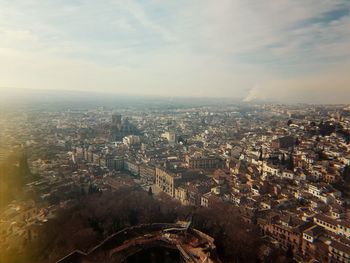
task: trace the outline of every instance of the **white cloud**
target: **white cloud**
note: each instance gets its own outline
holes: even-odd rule
[[[249,96],[270,99],[278,98],[284,100],[293,96],[294,100],[303,99],[308,96],[294,96],[294,92],[311,94],[318,85],[320,97],[327,94],[327,89],[332,86],[334,95],[339,92],[339,101],[348,83],[346,69],[350,55],[350,18],[349,14],[332,21],[319,22],[324,13],[341,8],[350,10],[350,2],[338,0],[294,0],[246,1],[232,0],[212,1],[208,0],[170,1],[151,0],[143,3],[134,1],[111,1],[74,3],[70,1],[56,2],[29,1],[8,1],[0,4],[0,86],[11,86],[25,88],[101,89],[124,93],[143,94],[221,96],[245,97],[252,86]],[[337,86],[332,85],[333,81],[337,81]],[[332,96],[335,103],[337,98]]]

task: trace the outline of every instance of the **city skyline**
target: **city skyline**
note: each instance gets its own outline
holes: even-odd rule
[[[158,0],[107,0],[103,1],[81,0],[0,0],[0,263],[101,263],[239,263],[350,262],[350,0],[189,0],[166,1]]]
[[[175,3],[158,1],[130,1],[126,2],[111,1],[107,3],[68,1],[40,3],[36,1],[5,1],[0,4],[0,59],[1,91],[13,89],[77,90],[132,95],[140,95],[237,98],[247,101],[261,100],[287,102],[332,103],[348,103],[350,79],[348,72],[350,65],[350,1],[270,1],[262,3],[255,1],[223,1],[219,4],[209,1],[179,1]]]

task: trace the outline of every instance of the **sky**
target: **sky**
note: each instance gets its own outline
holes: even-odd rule
[[[202,0],[178,0],[174,1],[154,0],[106,0],[102,1],[54,0],[37,1],[29,0],[0,0],[0,91],[16,88],[31,89],[98,91],[117,94],[240,98],[245,101],[263,100],[287,102],[334,103],[350,103],[350,0]]]

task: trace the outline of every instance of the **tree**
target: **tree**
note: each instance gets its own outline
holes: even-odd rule
[[[318,159],[321,160],[327,160],[328,159],[326,154],[325,153],[323,148],[317,152],[318,155]]]
[[[350,135],[348,132],[344,137],[346,144],[350,144]]]
[[[148,190],[148,195],[151,196],[153,195],[152,188],[150,186]]]
[[[328,136],[332,133],[335,132],[336,129],[335,128],[336,126],[329,122],[324,123],[323,120],[319,125],[320,134],[323,136],[321,137]]]
[[[263,243],[259,237],[259,232],[256,226],[244,223],[240,217],[241,211],[232,205],[223,203],[219,203],[209,208],[201,208],[185,207],[170,198],[151,198],[146,191],[125,187],[113,192],[105,192],[100,195],[84,195],[79,202],[67,209],[61,209],[57,211],[57,216],[43,225],[39,232],[39,237],[25,248],[26,260],[19,260],[15,262],[55,262],[75,249],[86,251],[103,241],[106,237],[126,227],[137,224],[145,224],[157,222],[170,223],[186,218],[192,214],[192,226],[206,233],[214,238],[217,246],[217,250],[224,262],[256,262],[259,249]],[[265,256],[266,262],[278,262]],[[281,257],[286,254],[281,251]],[[288,262],[283,260],[279,262]]]
[[[84,196],[86,194],[85,190],[83,186],[81,186],[81,196]]]
[[[285,154],[283,153],[281,161],[282,166],[283,164],[284,166],[286,162],[285,158]]]
[[[262,148],[260,148],[260,152],[259,159],[261,162],[263,159],[263,153]]]
[[[131,225],[137,225],[139,222],[139,214],[138,210],[134,209],[136,210],[133,210],[129,211],[128,219]]]
[[[343,173],[343,178],[346,182],[350,182],[350,166],[348,165],[347,164],[344,168]]]
[[[88,190],[88,194],[92,194],[93,192],[93,188],[91,184],[90,183]]]
[[[286,254],[287,258],[292,259],[293,259],[294,253],[293,254],[293,249],[291,245],[288,245],[288,248]]]
[[[292,153],[290,156],[288,167],[288,168],[290,171],[294,171],[294,158]]]

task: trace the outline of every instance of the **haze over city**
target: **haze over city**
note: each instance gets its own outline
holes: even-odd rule
[[[93,1],[89,0],[0,0],[0,263],[290,263],[350,263],[350,0],[126,0]]]
[[[303,1],[219,1],[137,1],[0,1],[0,91],[20,89],[96,91],[106,93],[130,95],[216,97],[236,98],[246,101],[260,100],[265,101],[323,103],[347,103],[350,96],[350,79],[349,75],[350,61],[350,1],[344,0],[321,1],[317,0]]]

